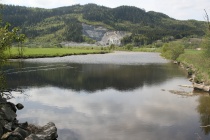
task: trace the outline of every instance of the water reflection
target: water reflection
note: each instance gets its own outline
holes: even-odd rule
[[[210,97],[209,94],[205,96],[200,96],[198,100],[199,102],[199,106],[198,104],[197,111],[199,112],[200,116],[200,122],[202,127],[201,127],[204,133],[207,135],[210,133],[210,126],[209,127],[205,127],[205,126],[210,125]]]
[[[2,94],[2,93],[6,88],[6,84],[5,77],[2,71],[0,71],[0,94]]]
[[[78,90],[76,91],[85,90],[92,92],[98,90],[102,90],[108,88],[114,88],[118,90],[127,90],[134,89],[139,87],[143,87],[145,85],[153,85],[158,84],[165,81],[171,77],[171,75],[179,77],[184,76],[177,68],[177,66],[170,64],[166,64],[134,65],[115,65],[111,64],[107,65],[103,64],[54,64],[42,65],[34,63],[25,63],[23,68],[10,67],[10,69],[6,70],[7,74],[7,79],[10,86],[14,88],[21,87],[31,87],[35,86],[40,87],[50,85],[62,88],[71,89]]]
[[[1,65],[0,67],[0,99],[4,97],[4,98],[9,99],[13,98],[12,94],[11,93],[11,92],[13,90],[9,89],[8,88],[5,76],[4,72],[1,70]]]
[[[139,88],[132,91],[127,91],[121,92],[113,89],[109,89],[98,91],[94,94],[88,94],[84,91],[77,92],[77,91],[62,89],[51,87],[29,89],[25,92],[30,95],[30,98],[24,102],[26,108],[18,114],[20,120],[27,121],[42,125],[50,121],[55,122],[59,129],[59,139],[63,140],[67,137],[69,137],[80,140],[96,140],[101,139],[111,140],[115,139],[124,140],[128,139],[137,140],[140,138],[154,140],[158,139],[165,140],[172,139],[170,140],[185,139],[195,139],[194,132],[200,132],[200,128],[194,126],[199,126],[199,122],[196,121],[197,118],[196,113],[193,108],[196,108],[196,97],[188,98],[181,98],[176,95],[161,91],[159,86],[164,87],[168,85],[162,84],[158,86],[152,86],[143,88]],[[21,101],[16,97],[15,102]],[[62,135],[70,131],[70,134]]]
[[[59,140],[65,140],[69,139],[78,140],[125,140],[129,139],[134,140],[144,139],[155,140],[159,139],[162,140],[189,140],[197,138],[197,134],[204,140],[210,139],[210,135],[203,133],[200,128],[199,115],[196,111],[198,96],[185,97],[170,93],[168,90],[192,92],[192,89],[182,87],[177,85],[188,85],[192,84],[185,78],[184,72],[175,65],[169,63],[156,54],[134,53],[124,54],[95,55],[97,57],[89,56],[79,56],[51,59],[41,59],[27,60],[20,64],[13,62],[4,69],[10,87],[15,88],[20,87],[24,88],[24,94],[29,95],[26,97],[18,94],[12,102],[22,102],[25,106],[24,110],[18,111],[18,120],[43,125],[50,121],[54,121],[58,128],[59,136]]]

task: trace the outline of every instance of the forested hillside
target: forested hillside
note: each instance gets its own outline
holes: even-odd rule
[[[177,39],[190,36],[200,36],[204,35],[205,23],[200,21],[190,20],[186,21],[182,21],[171,18],[163,13],[159,13],[152,11],[147,12],[144,10],[136,7],[128,6],[122,6],[115,8],[110,8],[93,4],[89,4],[85,5],[75,5],[71,6],[52,9],[48,9],[32,8],[17,6],[5,5],[1,12],[3,16],[3,21],[11,23],[12,26],[19,26],[22,33],[26,34],[29,43],[33,42],[37,46],[40,42],[48,44],[57,44],[63,41],[88,42],[86,41],[90,39],[82,34],[82,22],[90,25],[101,26],[105,27],[110,30],[127,31],[131,33],[131,36],[125,37],[122,41],[124,44],[134,42],[140,42],[144,44],[150,44],[157,40],[167,40],[171,38]]]

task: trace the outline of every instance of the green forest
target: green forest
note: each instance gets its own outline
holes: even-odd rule
[[[115,8],[110,8],[93,4],[89,4],[85,5],[75,5],[71,6],[52,9],[31,8],[27,7],[9,5],[5,5],[1,12],[3,16],[3,25],[7,22],[11,24],[11,28],[14,27],[20,27],[21,33],[26,35],[27,39],[25,45],[37,47],[41,44],[48,45],[55,45],[60,43],[63,41],[86,42],[91,40],[82,34],[82,22],[90,25],[101,26],[105,27],[110,30],[125,31],[131,33],[131,36],[127,36],[122,39],[123,45],[127,44],[132,43],[137,46],[141,44],[151,44],[158,40],[162,40],[164,42],[170,41],[172,39],[180,39],[186,37],[200,37],[204,35],[205,26],[205,22],[193,20],[189,20],[183,21],[174,19],[162,13],[151,11],[147,12],[143,9],[131,6],[122,6]]]

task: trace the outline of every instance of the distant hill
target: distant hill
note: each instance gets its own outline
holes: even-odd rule
[[[84,34],[82,23],[86,25],[90,25],[98,27],[100,26],[110,31],[125,31],[131,33],[130,37],[126,37],[121,41],[125,44],[134,41],[146,44],[150,44],[157,40],[161,40],[164,38],[169,38],[173,37],[177,39],[190,36],[200,36],[204,35],[205,23],[201,21],[191,20],[183,21],[174,19],[162,13],[151,11],[147,12],[144,10],[136,7],[130,6],[122,6],[115,8],[110,8],[93,4],[88,4],[86,5],[76,5],[51,9],[32,8],[19,6],[5,5],[3,10],[1,12],[3,15],[3,21],[11,23],[14,26],[18,26],[22,29],[21,32],[26,34],[29,39],[27,44],[34,44],[35,46],[41,44],[46,44],[51,45],[60,43],[64,41],[84,42],[88,42],[95,43],[94,39],[89,36],[85,36]]]

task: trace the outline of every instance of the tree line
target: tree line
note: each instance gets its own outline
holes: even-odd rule
[[[203,22],[192,20],[186,21],[182,21],[176,20],[162,13],[158,13],[153,11],[147,12],[143,9],[131,6],[122,6],[115,8],[110,8],[93,4],[88,4],[86,5],[73,5],[73,6],[51,9],[31,8],[19,6],[5,5],[2,11],[3,17],[5,22],[11,23],[13,27],[18,26],[22,28],[21,32],[25,34],[30,38],[34,38],[40,36],[48,34],[53,34],[58,31],[59,31],[60,36],[57,40],[63,41],[66,40],[78,42],[83,42],[86,40],[82,38],[81,31],[82,33],[81,23],[85,20],[89,22],[89,24],[102,23],[112,28],[112,30],[126,31],[132,33],[131,37],[127,37],[121,41],[125,44],[133,43],[137,45],[142,44],[150,44],[165,37],[172,36],[177,39],[194,35],[202,36],[206,33],[203,31],[205,23]],[[41,23],[45,22],[45,19],[52,19],[52,22],[60,22],[56,26],[50,27],[46,29],[40,30],[38,26]]]

